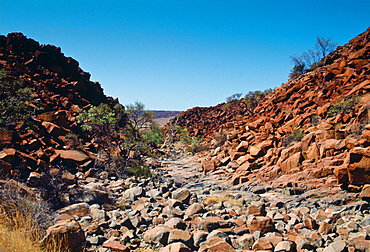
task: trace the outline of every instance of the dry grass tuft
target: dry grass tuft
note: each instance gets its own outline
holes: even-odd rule
[[[46,227],[51,224],[51,218],[50,211],[47,203],[42,200],[37,198],[36,196],[13,183],[8,183],[3,185],[0,189],[0,251],[5,252],[39,252],[43,251],[39,242],[45,234]]]

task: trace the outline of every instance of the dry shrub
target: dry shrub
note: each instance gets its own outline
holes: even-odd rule
[[[52,224],[50,210],[48,204],[44,201],[40,199],[33,193],[25,187],[20,186],[17,182],[11,181],[2,185],[0,189],[0,237],[1,251],[10,252],[10,251],[25,252],[42,251],[39,242],[45,234],[46,227]]]

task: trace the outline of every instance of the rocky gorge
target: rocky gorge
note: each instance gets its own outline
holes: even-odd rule
[[[96,169],[94,162],[98,157],[99,144],[86,135],[75,149],[68,133],[81,134],[75,118],[81,109],[101,103],[116,104],[117,100],[105,96],[100,84],[89,80],[89,74],[82,71],[75,60],[64,57],[59,48],[42,45],[19,34],[1,36],[0,64],[14,75],[22,74],[29,84],[36,87],[35,97],[46,110],[34,117],[35,127],[28,129],[19,124],[13,132],[2,130],[0,134],[0,161],[1,175],[9,178],[1,181],[2,190],[15,183],[32,192],[41,187],[46,180],[55,178],[67,191],[63,203],[53,214],[53,221],[41,243],[46,249],[50,244],[59,243],[61,251],[189,251],[316,251],[325,252],[370,251],[370,120],[370,95],[370,28],[324,58],[321,66],[296,78],[290,80],[263,97],[253,111],[248,110],[243,99],[209,108],[195,108],[179,114],[171,123],[186,128],[192,136],[203,138],[203,151],[193,155],[171,145],[165,145],[157,157],[146,157],[146,163],[154,175],[148,178],[131,176],[119,177],[107,171]]]

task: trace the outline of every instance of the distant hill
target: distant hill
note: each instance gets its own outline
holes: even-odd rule
[[[154,121],[161,127],[162,127],[167,124],[170,120],[174,119],[177,115],[181,113],[183,111],[170,111],[161,110],[157,111],[153,111],[155,112],[155,119]]]
[[[167,118],[176,116],[182,112],[183,111],[171,111],[161,110],[157,110],[153,112],[155,112],[155,118]]]

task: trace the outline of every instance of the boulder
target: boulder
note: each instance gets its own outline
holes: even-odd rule
[[[255,241],[256,242],[252,245],[252,249],[255,250],[272,250],[273,248],[273,246],[269,240],[268,237],[262,237]]]
[[[191,217],[195,214],[204,212],[205,211],[204,206],[200,203],[194,203],[188,207],[185,212],[185,218],[187,217]]]
[[[216,229],[222,228],[226,228],[230,227],[230,223],[219,217],[205,217],[200,220],[199,229],[203,230],[210,233],[211,232]]]
[[[118,252],[129,252],[130,250],[127,246],[123,245],[118,241],[109,241],[105,242],[102,246],[102,247],[111,249],[111,251]]]
[[[12,139],[13,137],[13,133],[9,131],[4,130],[0,130],[0,145],[6,145],[11,144]]]
[[[370,184],[365,184],[367,185],[364,185],[359,196],[360,198],[361,199],[366,201],[370,201]]]
[[[350,184],[359,185],[363,185],[369,183],[370,183],[370,148],[365,148],[355,147],[350,153],[350,158],[348,168],[348,179]]]
[[[231,245],[221,238],[217,237],[213,237],[202,244],[198,251],[201,252],[227,252],[225,251],[232,252],[236,250],[231,246]]]
[[[109,203],[111,200],[108,193],[104,191],[93,189],[88,189],[80,187],[74,187],[76,188],[71,188],[69,191],[69,199],[70,203],[74,204],[75,203],[86,203],[91,205],[96,203],[102,205],[106,203]]]
[[[192,250],[190,249],[184,244],[180,242],[178,242],[170,244],[165,247],[160,249],[159,252],[192,252]]]
[[[292,252],[296,251],[296,250],[295,246],[296,247],[294,242],[290,241],[283,241],[279,242],[276,246],[275,245],[274,252]]]
[[[172,192],[172,199],[175,199],[183,203],[188,204],[190,199],[190,197],[191,195],[189,190],[185,188],[180,188]]]
[[[260,231],[262,235],[263,234],[269,232],[271,232],[275,230],[274,222],[273,221],[270,217],[264,216],[257,216],[249,215],[248,218],[247,225],[250,232],[252,234],[256,231]]]
[[[166,226],[158,226],[145,232],[144,236],[143,237],[144,241],[148,243],[155,244],[159,243],[163,245],[167,245],[168,243],[168,239],[171,228],[170,228]]]
[[[190,245],[189,243],[192,237],[188,232],[180,229],[174,229],[170,231],[168,238],[168,242],[169,244],[172,243],[179,242]]]
[[[70,205],[63,208],[57,211],[59,215],[64,214],[66,214],[72,216],[76,216],[74,215],[81,217],[86,216],[90,214],[90,208],[89,204],[85,203],[79,203],[71,205]]]
[[[88,155],[83,152],[79,150],[55,150],[55,153],[60,156],[59,157],[63,159],[70,160],[81,163],[88,161],[90,158]]]
[[[9,175],[12,169],[12,165],[11,164],[0,159],[0,173],[1,175],[5,175],[5,176]]]
[[[294,169],[301,165],[302,161],[303,161],[303,157],[301,152],[298,152],[289,157],[286,161],[282,162],[281,166],[281,170],[286,173],[289,173]]]
[[[202,164],[204,174],[206,174],[210,172],[215,171],[216,168],[216,164],[214,160],[211,160],[207,161],[203,161]]]
[[[57,248],[58,250],[78,252],[83,252],[84,250],[86,241],[85,234],[83,230],[77,221],[73,220],[61,220],[54,225],[48,228],[45,236],[42,241],[42,245],[43,247],[51,250]]]

